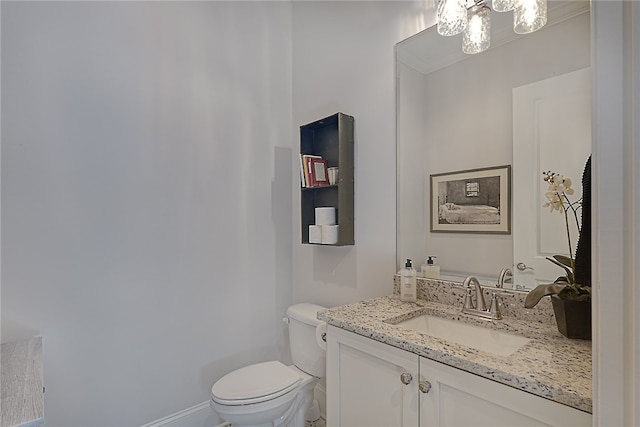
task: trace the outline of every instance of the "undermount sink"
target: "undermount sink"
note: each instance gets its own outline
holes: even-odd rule
[[[456,321],[428,315],[423,315],[395,324],[398,326],[419,332],[440,339],[456,343],[479,350],[501,356],[509,356],[515,352],[530,341],[530,339],[509,333],[476,326]]]

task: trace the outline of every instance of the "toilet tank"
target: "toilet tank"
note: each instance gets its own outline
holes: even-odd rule
[[[295,366],[307,373],[316,377],[324,377],[326,372],[326,352],[318,344],[316,340],[316,328],[325,323],[317,319],[317,312],[325,309],[325,307],[308,303],[301,303],[289,307],[287,311],[287,316],[289,320],[289,337],[292,360]]]

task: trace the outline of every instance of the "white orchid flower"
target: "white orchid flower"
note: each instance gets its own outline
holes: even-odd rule
[[[550,207],[550,211],[552,212],[556,210],[563,212],[564,210],[564,204],[557,191],[549,191],[544,195],[548,200],[542,207]]]
[[[580,229],[577,217],[577,210],[581,205],[581,199],[572,203],[568,196],[573,195],[574,191],[572,187],[572,182],[570,178],[564,176],[551,171],[543,172],[545,182],[549,184],[545,197],[547,200],[542,207],[549,207],[551,212],[557,210],[564,214],[567,237],[571,266],[573,269],[573,252],[571,242],[570,230],[568,221],[569,217],[568,213],[572,212],[579,230]]]

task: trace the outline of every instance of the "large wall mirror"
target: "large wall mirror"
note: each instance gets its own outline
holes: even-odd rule
[[[547,254],[568,253],[562,216],[543,207],[545,188],[542,174],[543,170],[552,170],[572,178],[577,193],[581,193],[580,178],[591,149],[590,46],[589,1],[550,2],[547,25],[535,33],[517,36],[512,29],[512,13],[492,13],[492,48],[480,54],[466,56],[461,50],[461,36],[443,37],[432,27],[396,45],[397,89],[397,261],[398,269],[410,257],[418,268],[429,255],[435,255],[444,277],[459,279],[471,274],[493,282],[504,267],[513,268],[515,284],[527,288],[553,280],[563,272],[544,259]],[[431,232],[432,197],[430,191],[431,175],[511,165],[510,233]]]

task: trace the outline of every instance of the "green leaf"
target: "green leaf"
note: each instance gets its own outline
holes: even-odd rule
[[[558,295],[562,298],[570,300],[585,301],[591,300],[591,287],[582,285],[569,285]]]
[[[562,255],[554,255],[553,258],[557,261],[563,265],[568,267],[573,270],[573,261],[569,257]]]
[[[567,280],[571,285],[574,281],[573,267],[571,265],[567,266],[561,261],[565,261],[571,262],[570,258],[560,255],[555,255],[552,257],[546,257],[546,259],[558,266],[562,268],[566,272]]]
[[[525,308],[533,308],[544,296],[551,295],[556,295],[561,293],[567,286],[566,284],[561,284],[555,283],[551,284],[539,285],[528,293],[524,303]]]

